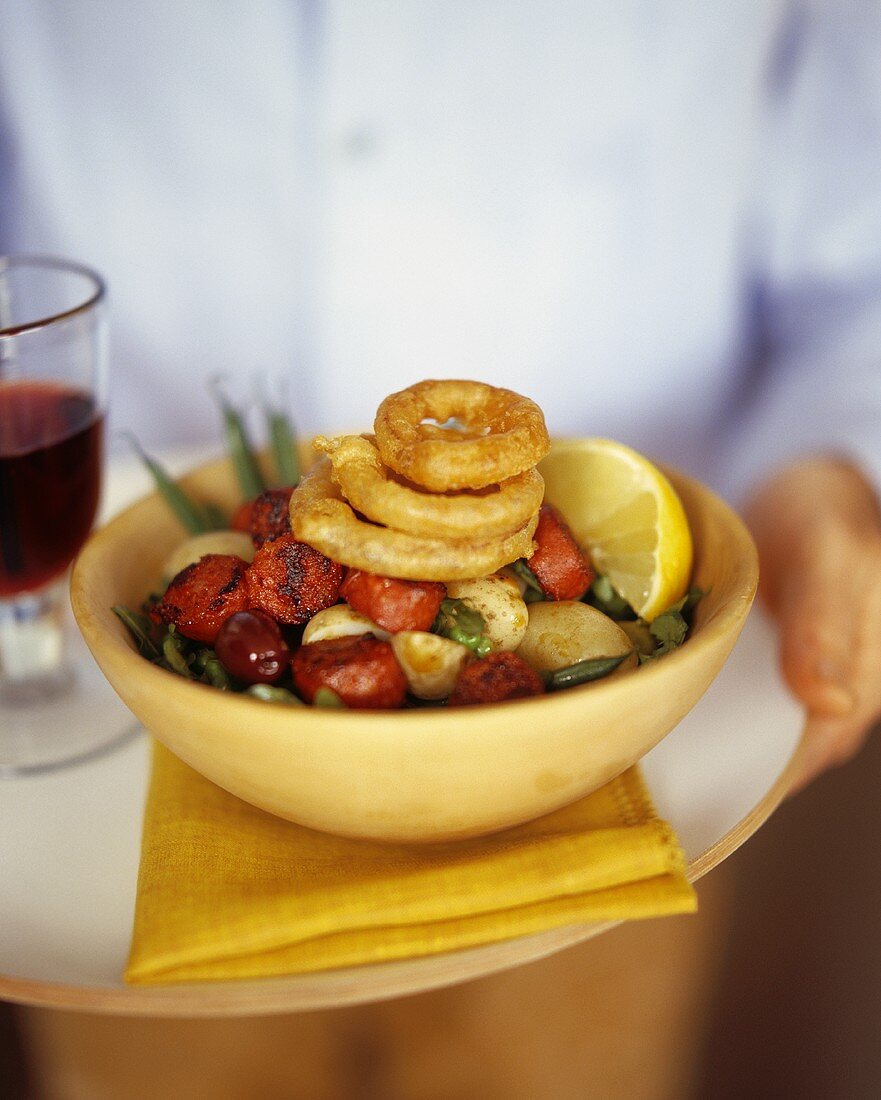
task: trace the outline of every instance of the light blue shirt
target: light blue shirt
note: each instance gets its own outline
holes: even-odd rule
[[[737,493],[762,471],[801,453],[831,449],[853,455],[881,483],[881,5],[865,0],[586,3],[580,0],[450,2],[142,0],[139,4],[0,0],[0,251],[44,251],[77,257],[105,271],[111,285],[114,424],[134,429],[148,446],[217,437],[217,419],[203,383],[212,374],[290,373],[301,429],[367,428],[383,395],[423,377],[475,377],[510,386],[540,401],[553,433],[616,436]]]

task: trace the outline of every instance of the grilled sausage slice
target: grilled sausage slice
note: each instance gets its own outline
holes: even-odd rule
[[[528,564],[546,595],[552,600],[576,600],[582,597],[594,579],[595,573],[589,561],[579,547],[565,522],[555,508],[548,504],[543,504],[540,510],[539,522],[534,537],[536,549]]]
[[[250,528],[251,514],[254,504],[254,500],[248,500],[237,507],[230,520],[229,525],[232,530],[239,531],[250,535]]]
[[[288,532],[266,542],[256,551],[254,559],[248,569],[248,584],[250,595],[250,606],[264,611],[279,623],[291,625],[304,623],[319,611],[337,602],[345,568],[334,562],[307,544],[297,540]]]
[[[162,621],[174,625],[186,637],[212,645],[223,623],[232,615],[247,608],[250,600],[247,578],[248,564],[235,555],[209,554],[181,570],[172,580],[155,609]]]
[[[365,615],[384,629],[392,633],[403,631],[428,631],[436,618],[440,605],[446,594],[446,587],[440,582],[422,582],[398,579],[373,574],[357,569],[349,569],[339,593],[353,609]]]
[[[318,688],[327,687],[334,691],[348,707],[358,709],[394,709],[403,705],[407,687],[406,679],[394,656],[390,643],[368,635],[338,638],[303,645],[292,655],[291,666],[294,683],[298,692],[306,701],[311,703]]]
[[[248,522],[248,530],[257,549],[267,542],[291,531],[289,508],[293,487],[268,489],[260,493],[251,504]]]
[[[482,659],[472,662],[463,669],[448,700],[448,705],[455,706],[490,703],[542,694],[545,690],[543,679],[524,660],[512,652],[495,652]]]

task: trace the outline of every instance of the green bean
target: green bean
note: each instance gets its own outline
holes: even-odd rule
[[[246,500],[251,500],[265,489],[265,483],[245,426],[243,418],[227,399],[220,388],[219,379],[213,379],[211,386],[222,413],[227,448],[233,463],[239,485]]]
[[[193,670],[200,673],[204,672],[209,661],[216,659],[216,655],[213,649],[205,647],[197,649],[193,657],[191,666]]]
[[[264,701],[298,706],[303,705],[301,700],[289,690],[272,685],[259,683],[248,687],[245,693]]]
[[[268,433],[272,449],[276,470],[283,486],[296,486],[300,479],[300,468],[296,436],[293,426],[285,414],[266,405],[265,411]]]
[[[207,682],[213,686],[222,690],[227,690],[231,688],[231,680],[227,671],[218,658],[214,650],[210,648],[202,648],[196,651],[192,663],[192,669],[202,675]]]
[[[134,435],[130,433],[125,433],[131,444],[152,476],[157,489],[173,512],[190,534],[198,534],[210,530],[211,526],[201,508],[193,502],[186,493],[158,462],[146,453]]]
[[[258,388],[265,419],[267,433],[280,486],[296,486],[300,479],[300,466],[296,432],[293,424],[282,409],[287,405],[286,394],[286,386],[282,386],[282,403],[270,397],[267,379],[263,377],[260,381]]]
[[[114,605],[111,610],[124,624],[133,638],[141,655],[153,660],[160,658],[160,651],[150,635],[151,624],[148,617],[132,611],[123,605]]]
[[[204,505],[206,520],[210,530],[223,530],[229,528],[228,519],[221,508],[212,502],[209,502]]]
[[[322,708],[347,709],[345,704],[338,694],[331,689],[325,686],[321,686],[315,692],[313,698],[313,706]]]
[[[488,637],[482,633],[475,635],[465,631],[458,627],[453,627],[447,636],[451,640],[472,650],[478,658],[485,658],[492,650],[492,646]]]
[[[524,602],[528,603],[541,601],[545,600],[545,595],[537,578],[524,559],[517,559],[510,567],[526,586],[523,596]]]
[[[207,680],[210,685],[221,690],[229,690],[231,687],[231,681],[228,672],[216,656],[207,661],[205,665],[204,672]]]
[[[193,678],[184,650],[184,643],[171,628],[162,641],[162,652],[165,659],[173,671],[186,678]]]
[[[558,690],[599,679],[613,672],[630,654],[626,654],[616,657],[603,657],[584,660],[562,668],[548,671],[544,674],[546,687],[548,691]]]
[[[485,657],[491,650],[491,643],[484,633],[485,623],[481,614],[460,599],[446,598],[442,602],[437,616],[432,628],[433,632],[468,647],[479,657]]]

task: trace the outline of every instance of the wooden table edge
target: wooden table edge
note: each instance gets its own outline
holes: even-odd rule
[[[473,980],[540,959],[591,938],[618,925],[617,921],[565,926],[522,938],[440,955],[318,973],[249,981],[130,987],[88,987],[0,975],[0,999],[32,1006],[132,1016],[203,1017],[250,1016],[322,1009],[394,998]],[[804,753],[803,737],[776,781],[755,806],[722,837],[688,863],[688,880],[696,881],[727,859],[766,822],[788,794],[800,769]]]

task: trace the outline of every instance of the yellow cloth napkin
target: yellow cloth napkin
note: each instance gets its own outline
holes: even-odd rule
[[[428,955],[503,940],[577,922],[645,917],[694,910],[696,897],[685,876],[683,856],[670,826],[656,817],[636,768],[576,804],[495,836],[435,846],[390,845],[342,839],[292,824],[260,811],[215,786],[157,744],[146,811],[133,940],[125,980],[140,983],[269,977]]]

